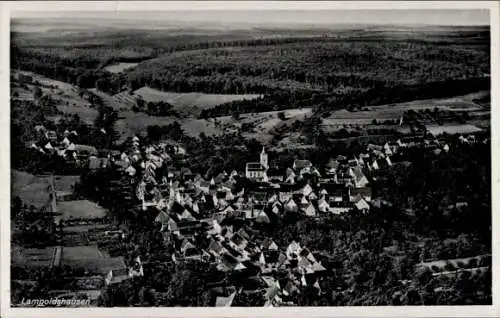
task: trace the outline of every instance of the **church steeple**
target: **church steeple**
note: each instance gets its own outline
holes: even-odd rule
[[[265,149],[264,146],[260,155],[260,162],[263,167],[267,169],[268,167],[268,156],[266,152],[265,153]]]

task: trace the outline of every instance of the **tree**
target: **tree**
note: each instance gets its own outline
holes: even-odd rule
[[[239,120],[240,116],[239,112],[235,111],[233,111],[231,115],[234,120]]]
[[[37,99],[41,98],[43,94],[43,93],[40,87],[36,86],[38,87],[35,87],[34,92],[34,98]]]
[[[284,112],[279,112],[278,114],[278,118],[281,120],[286,120],[286,116]]]

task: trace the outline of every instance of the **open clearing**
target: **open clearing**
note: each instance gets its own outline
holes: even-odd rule
[[[202,132],[209,136],[222,133],[222,129],[216,126],[214,122],[209,120],[189,118],[182,119],[171,117],[162,117],[152,116],[142,113],[136,113],[132,111],[124,111],[119,113],[121,118],[116,122],[116,128],[120,133],[121,140],[125,140],[127,137],[135,135],[141,135],[146,134],[147,126],[152,125],[156,125],[160,126],[170,124],[177,120],[187,135],[194,137],[198,137],[201,132]]]
[[[163,92],[149,87],[143,87],[130,94],[127,90],[114,95],[110,95],[94,89],[89,90],[102,98],[105,105],[113,108],[118,111],[132,110],[132,106],[136,105],[136,101],[139,96],[143,98],[145,102],[158,102],[162,101],[171,104],[176,111],[184,117],[198,117],[202,109],[212,108],[218,105],[233,101],[248,99],[249,100],[261,97],[257,94],[241,95],[219,94],[187,93]]]
[[[444,133],[451,134],[466,134],[473,133],[481,131],[481,129],[473,125],[469,124],[465,124],[463,125],[449,125],[437,126],[431,125],[433,126],[426,126],[427,129],[432,135],[436,136]]]
[[[174,106],[174,108],[180,112],[188,112],[196,117],[200,110],[207,108],[211,108],[224,103],[240,100],[252,100],[261,96],[257,94],[240,95],[220,94],[190,93],[182,93],[164,92],[148,87],[142,87],[134,92],[134,95],[141,96],[147,102],[155,102],[164,101]]]
[[[117,63],[119,64],[115,64],[107,66],[103,69],[111,73],[120,73],[124,71],[125,70],[130,69],[138,65],[138,63]]]
[[[76,200],[74,201],[64,201],[58,202],[58,210],[61,214],[61,220],[82,219],[98,219],[106,217],[106,210],[95,203],[87,200]]]
[[[23,203],[29,206],[32,205],[39,209],[46,206],[50,203],[49,191],[50,183],[50,177],[42,176],[37,176],[24,172],[13,170],[11,174],[11,189],[13,197],[19,196]]]

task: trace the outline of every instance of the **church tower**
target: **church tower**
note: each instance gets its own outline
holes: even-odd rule
[[[268,156],[265,151],[265,150],[264,146],[260,155],[260,162],[262,166],[266,169],[268,169]]]

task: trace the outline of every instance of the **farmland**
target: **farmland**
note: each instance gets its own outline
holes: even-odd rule
[[[398,121],[405,112],[411,110],[418,111],[422,111],[427,109],[456,112],[465,111],[473,114],[477,111],[484,111],[484,108],[475,103],[474,99],[484,96],[488,92],[480,92],[449,98],[428,99],[424,100],[417,100],[409,102],[391,104],[376,106],[370,106],[364,107],[362,111],[351,112],[344,109],[330,112],[330,115],[323,119],[323,127],[333,129],[331,128],[340,127],[351,124],[358,125],[369,125],[374,119],[380,122],[387,120],[394,120]]]
[[[427,126],[427,130],[432,134],[435,135],[439,135],[444,133],[451,134],[466,134],[475,133],[481,131],[481,129],[473,125],[468,124],[466,125],[454,125],[432,126]]]
[[[107,274],[111,269],[124,268],[125,264],[122,257],[110,257],[106,252],[102,251],[96,246],[73,246],[69,247],[63,247],[61,255],[61,266],[67,265],[79,269],[85,269],[93,273],[102,274]]]
[[[51,79],[36,73],[30,72],[13,72],[12,74],[15,79],[21,74],[32,77],[33,81],[30,83],[23,83],[23,85],[17,85],[12,87],[12,94],[21,100],[33,101],[35,89],[39,87],[44,95],[50,95],[53,103],[62,114],[78,115],[85,123],[91,124],[97,115],[97,110],[93,108],[91,104],[80,96],[78,92],[78,88],[68,83]]]
[[[18,246],[14,246],[11,248],[11,252],[12,264],[15,266],[23,266],[28,265],[34,267],[51,267],[54,261],[55,251],[55,247],[39,248],[22,248]]]
[[[139,63],[117,63],[119,64],[108,65],[103,69],[111,73],[121,73],[125,70],[130,69],[136,66]]]
[[[50,177],[42,176],[37,176],[24,172],[13,170],[11,174],[11,190],[13,196],[19,196],[23,203],[29,206],[32,205],[39,208],[49,205],[50,200],[49,196],[50,192]]]
[[[66,201],[58,202],[58,211],[62,214],[61,217],[62,220],[82,219],[100,219],[106,217],[106,210],[99,206],[95,203],[87,200],[78,200],[74,201]]]
[[[201,110],[214,107],[218,105],[234,101],[243,100],[251,100],[259,97],[261,95],[253,94],[244,95],[230,94],[218,94],[192,93],[186,93],[164,92],[148,87],[143,87],[131,93],[124,91],[114,95],[110,95],[94,89],[90,91],[104,99],[105,105],[112,107],[117,110],[131,110],[136,103],[137,98],[142,98],[146,103],[151,102],[165,102],[173,106],[176,111],[186,117],[197,117]]]
[[[215,94],[193,93],[180,93],[164,92],[148,87],[143,87],[135,91],[134,90],[134,95],[140,96],[147,102],[153,102],[164,101],[172,105],[180,110],[184,110],[196,116],[196,110],[200,109],[209,108],[228,102],[240,100],[251,100],[261,96],[257,94],[240,95],[236,94]]]

